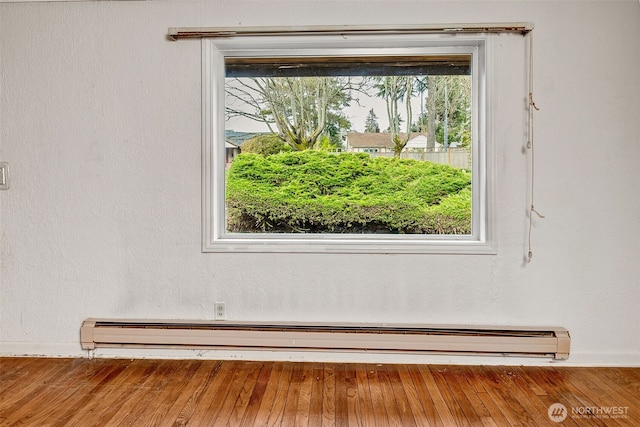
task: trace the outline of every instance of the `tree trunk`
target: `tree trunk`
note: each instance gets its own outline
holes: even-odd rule
[[[428,76],[428,85],[427,108],[427,149],[435,149],[436,124],[436,84],[434,76]]]

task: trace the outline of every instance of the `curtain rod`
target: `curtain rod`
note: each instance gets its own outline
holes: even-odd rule
[[[223,27],[217,28],[203,27],[168,28],[168,38],[173,41],[184,38],[225,38],[249,36],[281,36],[304,35],[372,35],[379,34],[386,35],[409,34],[426,34],[447,33],[451,34],[462,33],[517,33],[525,35],[533,30],[533,23],[516,23],[460,24],[384,26],[312,26],[290,27]]]

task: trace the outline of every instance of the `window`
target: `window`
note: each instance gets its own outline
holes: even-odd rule
[[[361,35],[267,36],[203,40],[203,250],[209,252],[447,253],[492,253],[490,158],[490,142],[487,124],[488,36],[417,35]]]

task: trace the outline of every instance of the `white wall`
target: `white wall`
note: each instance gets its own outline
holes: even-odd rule
[[[212,319],[214,301],[225,301],[231,320],[330,321],[534,325],[559,325],[570,329],[573,348],[568,364],[640,364],[640,174],[636,171],[640,163],[640,3],[636,2],[591,2],[273,1],[230,1],[94,2],[0,4],[0,160],[10,163],[11,189],[1,193],[0,354],[87,355],[80,349],[78,331],[85,317]],[[534,262],[526,264],[527,156],[524,147],[525,62],[524,40],[507,36],[499,44],[501,58],[512,57],[512,63],[500,65],[496,102],[498,256],[421,256],[274,254],[203,254],[200,250],[200,45],[198,40],[166,41],[167,27],[333,24],[396,24],[529,21],[535,24],[535,100],[540,109],[535,118],[537,207],[547,218],[534,221]],[[513,363],[514,359],[348,354],[207,352],[206,357]],[[103,355],[171,356],[179,353],[134,351],[101,351]],[[517,362],[547,364],[545,358]]]

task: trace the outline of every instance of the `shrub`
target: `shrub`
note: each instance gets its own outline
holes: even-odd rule
[[[234,160],[227,174],[226,201],[228,230],[235,232],[380,233],[442,234],[469,234],[471,224],[471,178],[469,173],[444,165],[405,159],[372,158],[363,153],[350,153],[332,154],[311,150],[299,152],[285,152],[265,157],[260,155],[243,153]]]
[[[291,149],[277,134],[266,134],[256,136],[247,140],[241,144],[241,152],[246,153],[253,153],[260,154],[264,156],[267,156],[280,153],[280,152],[291,151]]]

